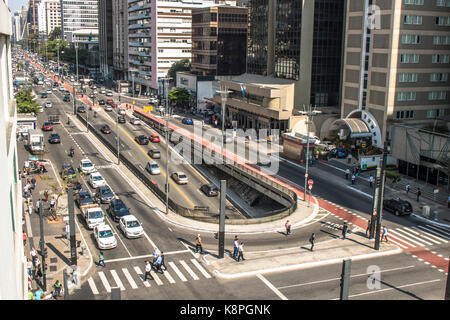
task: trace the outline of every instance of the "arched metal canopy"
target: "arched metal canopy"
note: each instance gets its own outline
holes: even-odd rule
[[[368,127],[364,121],[360,119],[352,118],[347,118],[345,119],[340,119],[336,120],[333,124],[342,124],[346,126],[350,131],[350,137],[352,138],[369,137],[372,135]]]

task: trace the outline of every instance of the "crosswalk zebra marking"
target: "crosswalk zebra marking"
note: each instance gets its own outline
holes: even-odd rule
[[[391,229],[390,232],[396,234],[400,238],[398,239],[403,241],[402,237],[405,237],[405,235],[404,235],[399,232],[395,231]],[[413,240],[409,238],[407,238],[408,240],[409,241],[418,245],[422,247],[425,245],[417,241]]]
[[[122,268],[122,270],[129,283],[133,289],[137,289],[138,287],[134,280],[133,279],[127,268]]]
[[[408,247],[401,244],[393,240],[392,241],[392,236],[389,240],[389,242],[393,243],[398,246],[403,247],[401,248],[407,249]]]
[[[125,289],[125,286],[124,288],[123,284],[120,279],[116,271],[115,270],[111,270],[111,273],[117,285],[120,289],[122,291],[126,290]]]
[[[428,240],[437,244],[439,244],[442,242],[439,242],[426,236],[407,227],[403,227],[403,229],[407,229],[408,231],[413,233],[419,236]]]
[[[408,237],[410,237],[407,239],[412,240],[409,238],[417,239],[415,240],[420,241],[427,245],[432,245],[432,243],[427,241],[420,237],[418,237],[402,229],[398,228],[394,229],[399,232],[404,234]]]
[[[165,277],[167,278],[170,283],[175,283],[175,281],[172,276],[171,276],[167,270],[165,270],[164,273]]]
[[[426,228],[422,226],[414,226],[411,228],[417,229],[424,230],[426,231],[428,236],[436,238],[445,243],[448,243],[448,241],[438,236],[439,236],[443,236],[434,231]],[[438,235],[436,236],[435,236],[428,233],[432,233],[436,235]]]
[[[184,260],[181,260],[179,261],[180,263],[184,268],[191,276],[194,280],[199,280],[199,278],[186,263]]]
[[[110,286],[106,277],[104,273],[100,271],[99,273],[98,271],[98,274],[107,292],[110,293],[111,291],[111,286]]]
[[[94,295],[98,295],[99,293],[99,291],[98,291],[94,281],[92,277],[91,276],[88,280],[88,283]]]
[[[207,278],[211,278],[211,276],[200,264],[197,260],[193,259],[191,259],[191,261],[203,275]]]
[[[145,287],[151,287],[150,283],[146,280],[144,282],[144,277],[145,277],[141,270],[138,266],[134,266],[134,269],[143,283]]]
[[[159,278],[156,273],[156,271],[155,273],[152,269],[151,272],[150,272],[152,276],[157,284],[159,286],[163,285],[163,283]]]
[[[450,240],[449,235],[450,237],[450,233],[446,231],[445,231],[440,228],[430,225],[427,224],[426,226],[429,228],[430,228],[444,235],[443,236],[443,237],[449,240]]]
[[[184,282],[187,282],[188,281],[184,275],[182,274],[178,268],[174,263],[175,262],[169,262],[169,264],[175,272],[180,279]]]

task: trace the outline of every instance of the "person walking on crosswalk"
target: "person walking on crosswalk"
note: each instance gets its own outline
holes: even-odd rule
[[[373,176],[371,174],[369,177],[369,187],[372,188],[374,180]]]
[[[242,242],[240,242],[238,249],[239,252],[238,255],[237,261],[239,262],[242,257],[243,262],[245,260],[244,257],[243,253],[243,249],[244,243]]]
[[[385,242],[388,242],[387,234],[387,230],[383,225],[383,228],[380,242],[383,242],[383,239],[385,239]]]
[[[146,279],[149,278],[150,280],[154,280],[153,277],[152,277],[150,272],[152,268],[150,263],[147,259],[147,261],[145,261],[145,272],[144,281],[148,280]]]
[[[201,254],[202,253],[203,253],[202,243],[201,239],[200,234],[198,234],[196,240],[196,254],[199,250]]]
[[[315,233],[311,233],[313,234],[311,235],[309,241],[311,244],[310,252],[311,251],[313,251],[315,239]]]
[[[407,196],[410,190],[410,184],[409,183],[405,186],[406,192]]]
[[[106,264],[105,264],[103,252],[100,252],[98,265],[103,265],[101,266],[106,267]]]
[[[346,239],[346,236],[348,228],[347,222],[345,222],[342,229],[342,239]]]

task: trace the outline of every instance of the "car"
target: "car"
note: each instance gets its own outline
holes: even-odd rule
[[[171,174],[171,178],[178,184],[186,184],[188,183],[188,179],[184,172],[175,172]]]
[[[41,98],[44,98],[42,99],[49,97],[46,95],[49,95],[45,92],[41,94]],[[50,92],[51,94],[51,91]]]
[[[65,180],[66,179],[72,179],[76,178],[77,175],[75,170],[71,164],[69,163],[63,163],[63,164],[62,168],[60,172],[60,176]]]
[[[57,144],[61,143],[61,141],[60,137],[58,133],[51,133],[48,140],[49,142],[49,143],[53,144]]]
[[[149,139],[145,136],[143,135],[139,135],[141,136],[136,136],[135,139],[136,142],[141,145],[147,145],[149,143]]]
[[[101,89],[100,92],[102,94],[106,94],[106,90],[105,89]]]
[[[155,159],[159,159],[161,158],[161,154],[159,150],[154,149],[150,149],[147,153],[151,158]]]
[[[106,104],[110,105],[115,102],[114,101],[113,99],[107,99],[106,102]]]
[[[65,95],[70,97],[70,93],[71,95],[70,91],[66,90],[65,91],[64,93]]]
[[[57,91],[59,89],[57,87],[53,87],[52,89],[53,91]]]
[[[95,226],[94,229],[94,237],[97,243],[98,247],[102,250],[115,248],[117,245],[117,239],[116,239],[110,226],[106,224],[100,224],[102,225]]]
[[[113,96],[113,93],[109,91],[107,93],[106,91],[106,96]]]
[[[54,81],[56,82],[53,82],[53,87],[58,87],[59,83],[58,85],[58,82]]]
[[[345,158],[349,155],[348,154],[347,150],[346,150],[342,148],[337,148],[330,150],[330,151],[329,155],[332,157],[341,158]]]
[[[50,89],[49,89],[45,92],[48,94],[52,94],[52,90]]]
[[[233,136],[228,134],[224,134],[223,137],[223,143],[232,143],[234,140]]]
[[[193,125],[193,119],[191,118],[186,117],[182,119],[182,123],[185,124],[189,125]]]
[[[200,189],[203,193],[209,197],[213,197],[217,196],[219,192],[218,188],[214,185],[210,184],[203,184]]]
[[[97,171],[95,167],[91,161],[89,159],[85,158],[85,159],[80,160],[80,170],[82,173],[89,174]]]
[[[94,194],[94,196],[95,200],[99,203],[110,203],[114,198],[115,197],[112,191],[108,185],[104,185],[97,188]]]
[[[107,125],[105,125],[101,127],[101,132],[105,134],[110,134],[111,132],[111,130],[109,126]]]
[[[98,101],[99,103],[99,105],[105,105],[105,100],[102,99]]]
[[[94,94],[98,94],[98,91],[97,90],[93,90],[92,94],[93,93]]]
[[[120,123],[126,123],[126,120],[124,116],[118,116],[117,120],[119,124]]]
[[[80,207],[81,206],[90,205],[94,204],[94,202],[89,191],[81,189],[77,194],[76,193],[75,200],[76,204]]]
[[[86,111],[86,109],[84,105],[81,105],[77,107],[77,112],[80,113],[85,113]]]
[[[66,90],[64,86],[60,86],[59,89],[61,91],[65,91]]]
[[[158,103],[158,99],[154,97],[153,97],[149,99],[149,103],[152,104],[157,104]]]
[[[112,111],[113,109],[110,105],[106,105],[104,109],[106,110],[104,111]]]
[[[134,215],[128,214],[130,215],[123,216],[119,221],[119,227],[120,229],[124,234],[127,238],[137,238],[142,236],[144,232],[142,225],[137,219]]]
[[[149,139],[154,143],[159,143],[160,141],[160,137],[158,135],[154,134],[153,134],[151,135],[150,135]]]
[[[113,103],[112,103],[109,105],[113,108],[116,108],[117,106],[117,104]]]
[[[160,169],[158,165],[155,161],[148,161],[146,167],[145,167],[148,172],[153,175],[156,175],[161,173]]]
[[[136,118],[132,118],[130,121],[131,124],[136,125],[141,125],[141,123],[140,119]]]
[[[45,131],[53,131],[53,124],[50,122],[44,122],[43,127],[42,125],[42,130]]]
[[[126,115],[126,110],[121,108],[119,108],[118,111],[119,115]]]
[[[383,208],[388,211],[393,213],[397,216],[402,215],[410,215],[412,212],[412,207],[411,203],[405,200],[403,200],[398,197],[395,197],[391,199],[387,199],[383,201]]]
[[[111,200],[109,207],[107,211],[116,222],[120,219],[125,216],[130,215],[130,214],[129,210],[121,199],[117,197],[115,197],[115,198]]]
[[[93,99],[94,97],[95,99],[95,94],[91,93],[89,96],[89,98]]]
[[[63,101],[66,102],[70,102],[70,96],[66,95],[65,97],[64,95]]]
[[[102,176],[99,172],[94,172],[90,174],[89,179],[89,183],[93,189],[101,186],[105,186],[106,184],[106,182]]]
[[[324,141],[318,145],[325,147],[328,150],[332,150],[336,148],[335,144],[334,144],[330,141]]]
[[[47,108],[51,108],[53,106],[51,101],[47,101],[45,104],[46,109]]]

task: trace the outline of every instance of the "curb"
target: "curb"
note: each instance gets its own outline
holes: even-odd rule
[[[357,260],[368,259],[383,256],[395,254],[402,252],[403,250],[399,248],[387,251],[359,255],[355,256],[350,256],[339,258],[325,260],[313,262],[304,263],[281,267],[264,269],[253,271],[238,273],[230,274],[222,273],[218,270],[214,270],[213,273],[220,278],[225,279],[232,279],[251,276],[268,273],[279,272],[283,272],[287,271],[296,270],[308,268],[330,264],[335,264],[347,259]]]

